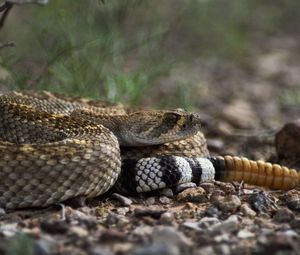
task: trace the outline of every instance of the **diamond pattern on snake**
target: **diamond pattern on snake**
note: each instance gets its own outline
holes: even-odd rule
[[[199,114],[180,110],[135,110],[119,105],[110,105],[87,99],[66,97],[46,92],[12,92],[3,93],[0,97],[0,207],[11,210],[30,207],[45,207],[78,197],[95,197],[108,191],[112,186],[129,193],[147,192],[188,182],[202,183],[214,180],[227,181],[243,181],[247,183],[277,189],[291,189],[299,185],[300,175],[296,170],[282,166],[261,161],[254,161],[243,158],[228,156],[213,157],[209,155],[204,137],[200,130],[201,120]]]

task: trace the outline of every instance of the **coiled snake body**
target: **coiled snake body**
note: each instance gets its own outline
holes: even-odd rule
[[[77,196],[94,197],[105,192],[114,185],[119,177],[117,187],[130,192],[145,192],[191,181],[198,183],[215,179],[229,181],[235,180],[280,189],[289,189],[298,185],[300,181],[299,173],[292,169],[259,161],[255,162],[244,158],[232,157],[209,157],[204,137],[199,130],[200,117],[196,114],[177,110],[171,111],[145,110],[133,112],[121,106],[107,106],[97,102],[80,99],[64,98],[47,93],[27,93],[11,92],[0,96],[0,207],[7,209],[14,209],[28,207],[43,207],[58,203]],[[121,153],[123,160],[121,164]]]

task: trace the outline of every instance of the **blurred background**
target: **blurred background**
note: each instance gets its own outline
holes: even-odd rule
[[[114,0],[101,1],[97,0],[74,1],[70,0],[51,0],[48,4],[42,7],[38,5],[22,5],[13,7],[1,32],[0,42],[13,41],[17,46],[0,49],[0,82],[2,90],[13,89],[47,90],[79,96],[85,96],[112,102],[121,102],[131,105],[174,108],[196,109],[216,118],[225,117],[233,127],[242,128],[267,127],[280,124],[284,121],[297,115],[300,102],[300,72],[299,43],[300,1],[279,0],[275,2],[270,0],[263,1],[259,0],[174,0],[170,1]],[[237,114],[243,117],[235,120]]]

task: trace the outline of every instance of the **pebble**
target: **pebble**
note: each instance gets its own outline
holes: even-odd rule
[[[153,228],[149,226],[144,225],[136,227],[133,231],[133,234],[140,236],[144,236],[152,234],[153,230]]]
[[[54,251],[56,244],[54,239],[53,239],[49,236],[44,236],[43,239],[38,240],[34,242],[33,247],[34,254],[45,255],[49,255],[54,253]]]
[[[230,255],[231,253],[229,245],[225,244],[219,244],[221,245],[216,245],[215,248],[215,252],[216,250],[217,254],[224,255]]]
[[[206,217],[202,218],[199,222],[198,225],[200,228],[207,229],[217,224],[220,224],[220,220],[218,218],[212,217]]]
[[[198,186],[202,188],[207,192],[205,193],[212,194],[215,189],[215,185],[212,183],[202,183]]]
[[[220,188],[216,190],[215,190],[213,194],[215,194],[215,192],[223,192],[227,194],[233,194],[237,191],[236,190],[235,186],[231,183],[224,182],[214,181],[215,186],[217,186]]]
[[[40,224],[41,229],[45,232],[51,234],[64,234],[69,230],[69,226],[67,222],[65,221],[59,220],[45,219],[47,220],[43,220]]]
[[[241,213],[245,216],[248,216],[250,218],[254,218],[256,216],[256,212],[250,208],[247,204],[242,204],[240,208]]]
[[[205,246],[198,249],[196,251],[194,254],[197,255],[207,255],[207,254],[211,255],[215,255],[217,254],[214,250],[212,246],[211,245],[209,246]]]
[[[177,200],[181,202],[185,202],[202,203],[207,202],[208,200],[206,193],[204,189],[200,187],[195,187],[197,188],[190,188],[186,189],[178,194],[177,196]]]
[[[152,239],[154,243],[162,243],[162,244],[166,243],[171,246],[174,247],[179,247],[181,251],[187,250],[187,248],[193,245],[193,242],[181,232],[179,232],[176,228],[169,226],[158,226],[153,228]]]
[[[121,217],[121,216],[115,213],[109,213],[107,217],[106,218],[105,223],[110,226],[113,225],[117,224],[119,221]]]
[[[184,221],[186,222],[182,223],[181,227],[185,228],[185,229],[197,231],[201,231],[201,229],[199,225],[199,222],[189,221]]]
[[[213,239],[216,243],[226,243],[227,241],[227,244],[230,240],[232,243],[232,235],[228,233],[224,232],[218,235],[215,235]]]
[[[137,249],[130,255],[156,255],[160,254],[167,255],[179,255],[181,254],[178,248],[179,247],[174,246],[166,245],[168,244],[164,244],[158,243],[160,244],[153,243],[155,244],[148,245]]]
[[[275,143],[277,154],[280,159],[284,161],[284,163],[288,165],[290,163],[296,162],[298,158],[299,160],[300,154],[300,142],[299,144],[300,138],[300,119],[298,119],[291,122],[285,124],[281,130],[277,133],[275,139]]]
[[[161,214],[160,218],[160,222],[163,224],[169,225],[170,223],[171,225],[174,220],[174,213],[170,212],[166,211],[168,212],[163,212],[165,213]]]
[[[293,219],[290,224],[291,224],[291,226],[292,228],[300,230],[300,217],[296,217],[298,218]]]
[[[120,207],[116,209],[117,214],[120,215],[124,216],[131,210],[127,207]]]
[[[120,217],[119,218],[119,219],[115,226],[118,228],[122,228],[130,224],[130,219],[128,217],[122,216]]]
[[[6,237],[10,237],[14,236],[18,233],[19,233],[18,227],[17,223],[9,223],[11,224],[7,224],[0,226],[0,231],[1,235],[5,236]]]
[[[293,237],[298,237],[298,233],[296,231],[292,230],[288,230],[283,232],[278,232],[275,234],[280,235],[281,235]]]
[[[166,197],[168,197],[172,198],[174,195],[174,194],[171,188],[165,188],[161,190],[160,193],[162,195]]]
[[[221,215],[223,213],[216,207],[210,207],[206,209],[204,213],[206,215],[204,216],[213,217],[217,217]]]
[[[132,200],[122,195],[117,193],[114,193],[110,196],[115,199],[123,206],[130,206],[133,202]]]
[[[274,216],[274,220],[277,222],[283,223],[284,222],[288,222],[292,221],[295,217],[294,213],[288,209],[286,208],[281,208],[283,209],[278,209]]]
[[[88,251],[88,254],[91,255],[114,255],[114,254],[111,250],[102,248],[103,247],[94,247],[92,248]]]
[[[145,205],[149,206],[155,204],[156,202],[156,197],[149,197],[144,201],[145,203]]]
[[[0,208],[0,217],[6,215],[6,211],[2,208]]]
[[[160,218],[162,214],[166,212],[166,210],[153,209],[147,208],[136,208],[134,211],[134,215],[137,217],[143,217],[147,216],[151,217],[155,219],[159,219]]]
[[[70,233],[74,234],[79,237],[84,237],[89,235],[87,234],[89,234],[87,230],[79,226],[71,226],[70,229]]]
[[[224,149],[224,145],[225,145],[223,140],[219,139],[207,139],[207,145],[210,152],[212,151],[215,152],[220,152]]]
[[[228,219],[224,221],[214,225],[208,229],[209,232],[214,235],[222,233],[231,233],[238,230],[240,224],[237,218],[228,218]]]
[[[122,242],[126,241],[128,236],[127,237],[126,233],[118,231],[118,230],[113,229],[110,229],[102,231],[101,236],[100,234],[99,241],[102,242],[113,242],[118,241]]]
[[[161,204],[170,204],[172,200],[168,197],[166,196],[160,196],[159,199],[158,199]]]
[[[300,212],[300,191],[296,190],[290,190],[279,197],[279,198],[282,202],[286,203],[286,204],[289,208],[290,209],[294,211]]]
[[[243,229],[239,231],[238,230],[237,237],[241,239],[246,239],[250,238],[255,237],[255,234],[247,230]]]
[[[241,205],[241,200],[235,195],[228,195],[226,196],[220,196],[214,197],[214,205],[216,206],[222,211],[226,213],[228,212],[232,213],[237,211]]]

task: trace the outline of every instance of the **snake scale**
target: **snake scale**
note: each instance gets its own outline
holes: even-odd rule
[[[107,105],[97,101],[64,97],[46,92],[12,92],[3,93],[0,97],[0,207],[11,210],[29,207],[44,207],[78,197],[94,197],[104,193],[114,185],[123,191],[137,193],[155,190],[188,182],[200,183],[214,180],[227,181],[243,181],[247,183],[277,189],[292,189],[300,184],[300,175],[296,170],[261,161],[254,161],[243,158],[227,156],[210,157],[208,153],[204,137],[200,130],[200,118],[198,114],[179,110],[140,110],[134,111],[120,105]]]

